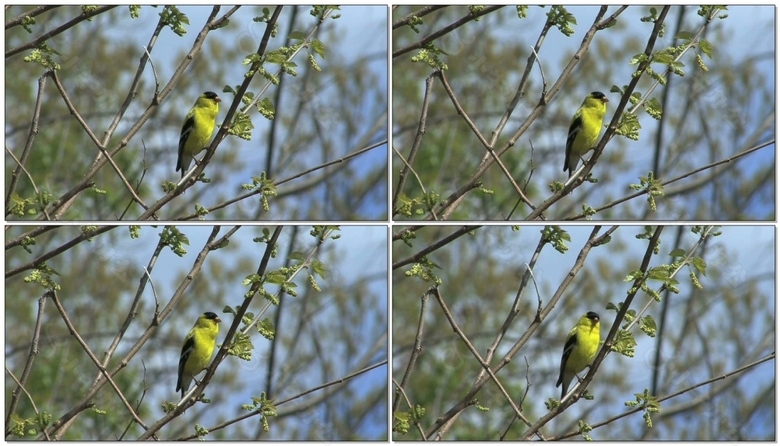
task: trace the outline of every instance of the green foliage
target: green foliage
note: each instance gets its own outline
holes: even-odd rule
[[[37,23],[34,17],[26,16],[25,15],[20,23],[24,30],[28,32],[28,33],[32,33],[33,31],[31,27],[33,25]]]
[[[610,350],[628,357],[634,357],[635,353],[635,347],[638,345],[632,333],[624,330],[618,330]]]
[[[195,214],[199,220],[205,220],[205,217],[209,214],[209,210],[203,206],[198,203],[194,203],[195,209]]]
[[[576,17],[565,9],[565,7],[558,5],[553,5],[547,14],[548,22],[557,28],[563,34],[568,37],[574,34],[574,30],[571,26],[577,24]]]
[[[262,392],[260,397],[251,397],[252,404],[245,404],[241,406],[242,410],[255,413],[261,415],[261,421],[264,432],[269,432],[270,430],[268,419],[277,416],[277,410],[273,400],[269,400],[265,392]]]
[[[657,327],[656,323],[654,319],[651,315],[647,315],[639,319],[639,326],[642,331],[650,337],[655,337],[657,333]]]
[[[15,413],[11,415],[11,425],[7,428],[14,437],[23,438],[36,436],[52,422],[52,415],[45,411],[43,411],[36,415],[28,418],[23,418]]]
[[[596,213],[596,209],[592,207],[585,203],[583,203],[582,206],[582,212],[585,217],[589,220],[591,220],[591,217],[595,215]]]
[[[262,319],[257,325],[257,332],[270,341],[274,340],[276,334],[276,330],[271,320],[267,318]]]
[[[441,285],[442,283],[441,279],[434,273],[433,269],[441,269],[441,267],[424,256],[412,265],[405,273],[407,277],[416,277],[421,279],[425,282],[435,285]]]
[[[661,197],[665,196],[664,187],[661,180],[655,178],[654,174],[651,170],[646,177],[639,176],[640,184],[630,184],[629,188],[636,191],[643,190],[648,194],[646,199],[649,206],[650,210],[655,211],[657,210],[656,197]]]
[[[439,56],[442,55],[447,55],[447,53],[435,45],[431,42],[428,42],[420,49],[416,55],[411,58],[411,61],[415,63],[422,63],[427,65],[431,68],[435,70],[445,71],[448,70],[448,65],[441,60]]]
[[[252,353],[255,348],[251,340],[251,337],[247,335],[237,331],[232,341],[228,350],[228,354],[245,361],[250,361],[252,358]]]
[[[430,209],[430,207],[422,207],[427,204],[430,203],[432,196],[435,196],[435,200],[438,201],[438,194],[432,192],[427,195],[412,198],[403,193],[399,194],[397,206],[394,212],[402,216],[409,217],[416,215],[420,215]]]
[[[708,5],[704,6],[700,6],[700,8],[697,12],[698,15],[705,18],[709,21],[716,17],[722,20],[728,18],[728,14],[718,14],[722,11],[728,10],[728,7],[724,5]]]
[[[679,292],[676,286],[680,284],[673,276],[677,269],[676,265],[672,264],[670,265],[662,265],[650,268],[647,275],[647,283],[654,281],[659,281],[663,283],[661,289],[667,289],[675,293]]]
[[[340,225],[313,225],[309,235],[314,238],[321,242],[329,238],[333,240],[338,240],[340,237],[339,231],[341,231]]]
[[[90,236],[96,232],[98,231],[99,227],[94,225],[85,225],[80,227],[80,229],[83,235]],[[92,241],[91,237],[88,241]]]
[[[635,393],[636,401],[629,401],[625,402],[625,406],[633,408],[641,408],[643,412],[643,417],[646,423],[647,428],[653,428],[652,417],[651,419],[652,414],[659,413],[661,412],[660,403],[655,396],[651,395],[648,389],[645,389],[643,393]]]
[[[409,26],[415,33],[419,34],[419,29],[418,25],[423,25],[424,21],[421,17],[415,16],[414,16],[407,22],[407,26]]]
[[[196,423],[195,428],[195,434],[198,438],[198,439],[202,441],[206,439],[204,437],[208,436],[209,432],[208,429],[207,429],[203,427]]]
[[[441,195],[434,191],[431,191],[416,198],[410,199],[404,195],[405,199],[399,198],[400,207],[397,212],[403,215],[407,212],[412,212],[416,215],[423,215],[433,209],[433,207],[440,203]]]
[[[276,110],[274,104],[269,98],[265,98],[256,103],[256,107],[261,116],[262,116],[269,120],[273,120],[276,115]]]
[[[187,251],[185,247],[189,245],[189,238],[176,227],[172,226],[165,226],[160,234],[160,239],[163,246],[168,246],[174,254],[180,257],[186,255]]]
[[[655,228],[646,224],[643,228],[643,232],[637,234],[635,237],[640,240],[651,240],[654,232],[655,232]],[[653,253],[657,255],[659,252],[658,250],[659,246],[657,243],[655,247],[654,245]],[[637,274],[641,277],[641,271],[637,270]],[[659,242],[660,244],[660,239]]]
[[[651,98],[643,104],[646,111],[651,117],[657,120],[660,120],[663,114],[662,106],[661,105],[657,98]]]
[[[336,20],[341,17],[340,14],[332,14],[332,12],[340,10],[340,6],[332,5],[314,5],[310,10],[309,14],[315,17],[322,19],[326,14],[330,14],[329,17],[332,20]]]
[[[16,216],[20,217],[36,215],[50,203],[53,198],[51,194],[46,190],[41,190],[39,193],[27,198],[24,198],[14,192],[10,197],[12,203],[9,207],[9,213]]]
[[[178,408],[178,404],[168,401],[163,401],[160,406],[161,410],[166,414],[170,413],[174,411]]]
[[[22,240],[20,244],[20,245],[28,254],[32,254],[32,250],[30,248],[31,246],[35,246],[36,242],[34,238],[27,236],[25,236]]]
[[[251,140],[252,135],[252,131],[254,128],[251,118],[247,113],[236,112],[228,130],[228,134],[238,137],[245,140]]]
[[[423,421],[426,411],[425,407],[416,404],[414,407],[409,409],[409,411],[396,411],[392,414],[394,419],[393,426],[393,431],[402,434],[407,434],[412,425]]]
[[[56,62],[54,56],[60,56],[60,53],[48,46],[46,42],[41,42],[30,54],[24,58],[24,61],[28,63],[33,63],[41,65],[44,69],[48,70],[57,71],[61,69],[60,63]]]
[[[593,441],[592,437],[591,437],[587,434],[593,430],[593,429],[589,424],[582,420],[578,420],[578,430],[584,440],[589,441]]]
[[[648,15],[640,18],[640,21],[654,24],[659,20],[657,8],[651,6],[648,11]],[[660,30],[659,37],[663,38],[665,31],[665,25],[667,24],[663,23]]]
[[[262,172],[260,176],[252,176],[252,184],[245,184],[240,187],[245,190],[256,192],[260,192],[259,196],[261,203],[262,209],[267,212],[270,210],[270,204],[267,197],[277,197],[277,190],[273,180],[268,178],[265,172]]]
[[[162,11],[159,14],[162,24],[168,27],[177,35],[181,37],[187,33],[185,26],[190,24],[188,17],[184,14],[175,6],[170,5],[164,7]]]
[[[47,290],[52,290],[59,291],[61,288],[59,283],[55,281],[53,276],[59,276],[60,274],[52,268],[51,268],[44,262],[32,269],[29,275],[24,278],[24,283],[35,283]]]
[[[261,11],[263,15],[254,17],[253,21],[257,23],[268,23],[271,18],[271,12],[269,8],[265,7],[263,7]]]
[[[544,243],[550,244],[557,251],[563,254],[569,249],[566,243],[571,242],[571,238],[568,232],[559,226],[545,226],[541,232]]]
[[[404,243],[406,245],[411,248],[412,246],[413,248],[412,240],[416,240],[416,232],[414,231],[408,230],[404,230],[401,234],[401,239]]]

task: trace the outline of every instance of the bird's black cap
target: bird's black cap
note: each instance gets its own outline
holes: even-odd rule
[[[207,319],[214,320],[217,322],[221,322],[221,321],[217,315],[213,312],[205,312],[204,315]]]
[[[211,99],[217,102],[221,102],[221,100],[215,92],[209,91],[207,91],[202,94],[205,96],[209,99]]]
[[[598,91],[595,91],[591,93],[591,96],[602,101],[603,102],[609,102],[608,98],[602,92]]]
[[[587,318],[597,322],[601,319],[600,318],[598,314],[592,311],[589,311],[586,315]]]

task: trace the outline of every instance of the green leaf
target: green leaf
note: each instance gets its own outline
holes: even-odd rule
[[[669,256],[677,258],[680,257],[685,257],[686,253],[686,251],[678,248],[669,253]]]
[[[322,58],[325,59],[325,52],[326,48],[324,44],[319,40],[314,39],[311,43],[311,47],[314,52]]]
[[[327,279],[328,271],[328,270],[327,266],[318,260],[313,260],[311,264],[312,270],[323,279]]]
[[[675,39],[689,41],[693,38],[693,34],[687,31],[682,31],[680,32],[674,36]]]
[[[650,100],[646,101],[644,105],[645,109],[650,116],[657,120],[661,119],[663,111],[660,101],[656,98],[651,98]]]
[[[651,337],[655,337],[657,333],[657,326],[655,320],[649,314],[639,320],[639,326],[642,331]]]
[[[273,272],[268,273],[265,278],[265,279],[268,283],[280,285],[286,282],[286,277],[284,274],[277,271],[273,271]]]
[[[613,344],[611,349],[616,352],[628,357],[633,357],[635,353],[635,348],[637,344],[632,333],[621,329],[617,333]]]
[[[707,265],[705,260],[699,257],[694,257],[692,260],[692,264],[694,268],[698,271],[705,276],[706,276],[706,269]]]
[[[302,261],[306,258],[306,254],[302,252],[298,251],[294,251],[288,255],[288,260]]]
[[[708,58],[712,59],[713,49],[712,44],[708,41],[704,39],[701,39],[698,43],[701,50],[704,54],[708,56]]]

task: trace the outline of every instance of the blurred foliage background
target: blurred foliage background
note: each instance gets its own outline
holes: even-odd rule
[[[211,404],[199,403],[164,427],[157,436],[170,440],[194,434],[195,423],[213,431],[203,438],[223,440],[374,440],[387,438],[387,365],[387,295],[387,233],[384,227],[350,226],[332,234],[341,238],[325,238],[321,244],[310,233],[313,227],[285,226],[265,275],[287,274],[301,254],[312,253],[322,275],[314,273],[313,262],[293,279],[292,294],[282,294],[280,303],[261,314],[268,301],[258,294],[247,311],[270,321],[276,332],[272,341],[251,330],[248,335],[254,347],[248,360],[227,356],[204,391]],[[240,227],[221,248],[200,253],[214,228],[202,226],[141,227],[135,239],[129,226],[114,228],[69,247],[44,263],[57,273],[50,275],[59,287],[59,299],[78,333],[101,361],[128,316],[130,322],[107,368],[114,369],[153,324],[153,317],[167,305],[190,273],[193,279],[172,310],[113,380],[148,427],[164,415],[161,405],[181,399],[175,389],[179,355],[184,337],[201,313],[212,310],[223,320],[217,342],[221,346],[235,317],[222,309],[242,306],[250,286],[242,282],[256,273],[267,244],[258,241],[270,227]],[[27,263],[83,235],[79,226],[51,227],[36,236],[28,254],[19,244],[7,249],[5,298],[6,429],[45,412],[55,422],[85,396],[98,371],[63,323],[63,317],[38,283],[24,281],[42,268],[31,269]],[[95,409],[82,412],[61,438],[72,440],[136,439],[143,432],[131,419],[112,388],[105,384],[93,399]],[[218,424],[250,413],[241,407],[264,394],[275,403],[378,364],[375,368],[277,406],[278,416],[269,418],[270,432],[263,432],[258,415],[216,430]],[[138,286],[164,232],[189,240],[180,256],[172,252],[172,245],[160,249],[151,277],[134,307]],[[8,413],[16,384],[9,373],[20,379],[30,354],[37,314],[42,303],[41,329],[27,384],[12,415]],[[11,241],[34,228],[14,226],[6,232]],[[273,295],[280,287],[268,281],[263,288]],[[200,272],[190,272],[203,254],[205,258]],[[218,238],[229,234],[231,228],[217,229]]]

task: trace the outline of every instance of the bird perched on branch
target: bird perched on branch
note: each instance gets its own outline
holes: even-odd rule
[[[185,118],[180,137],[178,149],[178,157],[176,171],[181,170],[182,179],[189,168],[194,156],[208,147],[216,124],[216,117],[218,113],[220,99],[217,94],[211,91],[206,91],[199,97],[194,105]]]
[[[566,145],[564,171],[569,170],[569,178],[571,178],[577,167],[580,158],[593,148],[597,141],[602,129],[603,123],[603,119],[606,113],[606,103],[610,101],[602,92],[594,91],[587,96],[580,107],[573,116],[569,129]]]
[[[219,324],[221,320],[214,312],[204,312],[197,320],[195,324],[185,338],[180,356],[178,370],[178,377],[176,391],[181,390],[182,399],[195,376],[208,366],[216,344],[216,337],[219,331]]]
[[[560,372],[556,387],[562,385],[561,401],[567,392],[570,383],[573,378],[593,361],[597,353],[600,341],[600,319],[597,313],[590,311],[582,316],[577,323],[571,330],[568,335],[564,346],[560,368]]]

